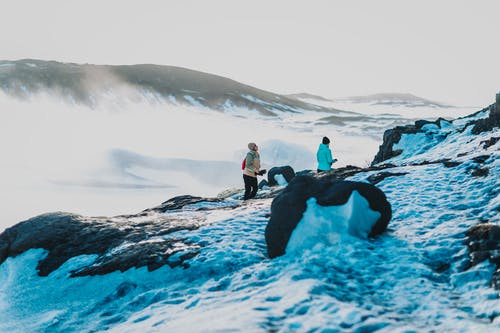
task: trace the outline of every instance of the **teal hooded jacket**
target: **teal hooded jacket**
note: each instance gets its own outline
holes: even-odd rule
[[[324,171],[331,170],[331,165],[333,162],[331,151],[328,145],[321,143],[319,146],[317,153],[318,168],[316,169]]]

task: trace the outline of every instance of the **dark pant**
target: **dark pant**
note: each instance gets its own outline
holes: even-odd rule
[[[245,186],[245,189],[244,200],[250,199],[255,197],[258,189],[257,178],[258,177],[252,177],[247,175],[243,175],[244,182]]]

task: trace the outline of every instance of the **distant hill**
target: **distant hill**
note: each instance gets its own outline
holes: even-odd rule
[[[298,93],[286,95],[287,97],[310,103],[321,105],[331,105],[337,103],[346,103],[380,105],[396,106],[413,107],[430,107],[449,108],[455,106],[433,101],[407,93],[381,93],[363,96],[355,96],[331,99],[322,96],[306,93]]]
[[[333,101],[329,99],[321,96],[307,93],[297,93],[295,94],[291,94],[285,95],[288,97],[301,100],[309,100],[328,101]]]
[[[6,93],[24,99],[38,93],[47,93],[58,96],[71,103],[83,104],[93,108],[98,106],[102,98],[114,98],[118,101],[125,99],[133,101],[150,100],[170,103],[200,106],[221,111],[229,111],[235,108],[240,108],[258,111],[261,115],[274,116],[278,112],[300,112],[301,110],[336,111],[335,109],[310,104],[301,100],[255,88],[224,77],[179,67],[148,64],[116,66],[66,63],[28,59],[14,61],[0,61],[0,89]]]
[[[418,107],[422,106],[431,107],[441,107],[446,108],[454,106],[433,101],[423,98],[407,93],[380,93],[376,94],[362,96],[355,96],[335,99],[332,101],[339,102],[364,103],[368,103],[378,105],[398,105],[410,107]]]

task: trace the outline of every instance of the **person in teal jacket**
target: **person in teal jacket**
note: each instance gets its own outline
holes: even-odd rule
[[[331,151],[329,147],[330,141],[328,137],[323,137],[322,142],[319,146],[317,153],[317,159],[318,163],[317,172],[320,173],[326,171],[332,170],[331,166],[335,161],[336,163],[337,159],[333,159]]]

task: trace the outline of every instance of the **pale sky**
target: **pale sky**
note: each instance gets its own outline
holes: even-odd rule
[[[69,62],[103,64],[125,64],[152,63],[184,67],[220,75],[263,89],[279,93],[309,92],[330,98],[384,92],[406,92],[438,101],[466,106],[485,106],[493,102],[495,93],[500,91],[500,0],[359,0],[331,1],[257,0],[248,1],[230,0],[144,0],[136,1],[114,0],[3,0],[0,4],[0,60],[31,58]]]

